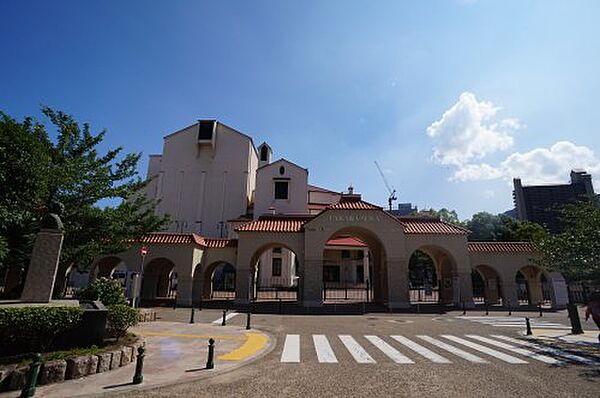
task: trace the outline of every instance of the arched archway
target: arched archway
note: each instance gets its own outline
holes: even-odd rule
[[[200,276],[196,274],[203,271],[202,280],[202,300],[212,300],[235,299],[236,274],[236,270],[233,264],[223,261],[215,261],[207,266],[203,270],[197,267],[194,274],[194,280]]]
[[[275,300],[296,301],[298,298],[298,282],[299,263],[297,254],[288,245],[277,242],[273,242],[262,246],[256,250],[251,259],[251,267],[250,271],[251,279],[251,298],[255,301],[266,301]]]
[[[502,300],[501,281],[499,273],[493,268],[487,265],[482,264],[474,267],[472,270],[473,298],[475,303],[481,304],[486,303],[490,305],[502,304]]]
[[[543,269],[534,265],[528,265],[520,268],[515,275],[515,281],[517,288],[517,296],[520,305],[537,305],[540,303],[544,302],[544,295],[542,287],[542,284],[545,279]]]
[[[116,256],[108,256],[98,260],[95,264],[90,274],[91,278],[110,278],[114,270],[118,267],[121,269],[126,270],[127,266],[121,258]]]
[[[174,269],[175,265],[172,261],[166,258],[155,258],[145,265],[143,274],[141,294],[142,299],[149,300],[156,299],[175,298],[177,287],[177,275]]]
[[[422,303],[432,303],[449,304],[454,301],[455,295],[460,298],[461,292],[454,292],[454,277],[456,273],[456,262],[450,253],[443,248],[435,245],[425,245],[420,247],[412,253],[409,262],[408,278],[410,302],[413,304]]]
[[[322,253],[322,297],[324,302],[350,301],[386,303],[388,299],[387,258],[384,246],[380,239],[371,230],[361,227],[353,226],[340,229],[333,233],[325,243]]]

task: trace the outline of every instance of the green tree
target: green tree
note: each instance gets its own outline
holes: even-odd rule
[[[538,263],[547,268],[561,272],[567,281],[571,282],[576,281],[600,281],[600,204],[598,198],[591,198],[577,203],[566,205],[560,212],[562,221],[565,227],[564,232],[554,235],[548,234],[535,241],[534,245],[538,254],[537,259]]]
[[[39,221],[53,202],[60,202],[65,206],[61,218],[66,228],[60,262],[63,271],[73,264],[85,270],[98,255],[125,250],[132,241],[149,232],[161,230],[167,221],[167,217],[157,217],[154,212],[155,203],[147,200],[141,193],[147,182],[140,179],[137,170],[140,154],[122,154],[122,147],[112,149],[101,155],[98,147],[104,139],[105,131],[93,135],[87,122],[81,125],[68,114],[45,107],[41,110],[57,131],[56,140],[51,140],[44,125],[33,122],[31,117],[19,122],[2,113],[0,124],[0,183],[10,190],[0,195],[0,209],[1,215],[0,236],[6,247],[3,263],[13,269],[24,270],[27,264],[33,235],[39,228]],[[102,203],[116,203],[101,207]]]
[[[502,240],[502,237],[507,235],[508,231],[503,221],[499,215],[495,215],[487,212],[481,212],[474,214],[472,218],[466,222],[466,227],[472,232],[469,236],[469,240],[474,241],[497,241]]]
[[[464,226],[464,223],[460,221],[458,215],[456,211],[445,208],[442,208],[438,210],[431,208],[428,210],[423,210],[413,215],[426,215],[434,217],[438,217],[442,221],[454,224],[460,226]]]

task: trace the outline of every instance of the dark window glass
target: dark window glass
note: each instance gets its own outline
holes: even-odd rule
[[[280,247],[275,247],[272,249],[272,253],[275,254],[281,254],[282,252],[282,248]]]
[[[348,250],[342,250],[341,253],[341,258],[345,259],[350,258],[350,251]]]
[[[284,166],[281,166],[279,169],[280,176],[281,174],[282,176],[285,172],[285,170]]]
[[[356,282],[359,283],[364,283],[364,266],[362,265],[357,265],[356,268]]]
[[[286,181],[276,181],[275,184],[275,191],[274,198],[277,199],[288,199],[288,182]]]
[[[272,261],[272,276],[277,277],[281,276],[282,270],[282,259],[280,258],[273,258]]]
[[[267,161],[268,159],[268,147],[266,146],[262,146],[260,155],[261,161]]]
[[[363,259],[364,257],[364,252],[361,250],[360,249],[357,253],[357,259]]]
[[[214,123],[213,121],[202,121],[199,123],[199,127],[198,140],[212,140],[212,138]]]
[[[326,282],[339,282],[340,280],[340,267],[338,266],[330,266],[326,265],[324,266],[323,267],[323,281]]]

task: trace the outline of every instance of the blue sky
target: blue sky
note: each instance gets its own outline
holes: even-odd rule
[[[145,154],[140,172],[145,175],[147,154],[161,152],[163,136],[202,118],[215,118],[254,137],[256,145],[265,140],[274,148],[276,158],[284,157],[308,168],[311,183],[342,191],[352,183],[365,199],[385,206],[387,193],[373,162],[379,161],[400,199],[422,207],[455,208],[463,219],[478,211],[502,212],[512,207],[511,178],[519,175],[526,183],[567,182],[570,167],[584,167],[600,175],[600,135],[597,125],[600,84],[600,1],[479,1],[469,0],[426,1],[168,1],[26,1],[4,0],[0,2],[0,49],[0,109],[15,117],[38,116],[40,103],[68,112],[98,129],[107,128],[106,144]]]

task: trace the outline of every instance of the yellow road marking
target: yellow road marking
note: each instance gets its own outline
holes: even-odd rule
[[[140,334],[146,336],[176,337],[190,338],[201,339],[208,339],[212,338],[216,340],[246,340],[248,336],[232,335],[201,335],[180,333],[162,332],[150,332],[144,331],[146,332],[137,332]]]
[[[268,342],[268,337],[261,333],[247,333],[247,339],[243,345],[237,349],[230,352],[222,355],[217,358],[221,360],[236,361],[242,360],[256,353],[262,349]]]

